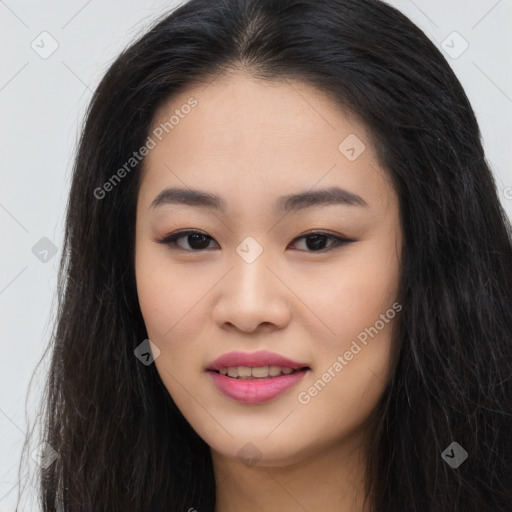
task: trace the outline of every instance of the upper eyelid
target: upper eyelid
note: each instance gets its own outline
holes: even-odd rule
[[[319,228],[320,229],[314,229],[301,234],[295,237],[294,240],[300,238],[309,236],[318,235],[329,237],[346,239],[348,240],[351,238],[341,234],[335,233],[327,230],[323,230]],[[195,230],[191,229],[189,230],[178,231],[161,237],[161,239],[175,238],[176,239],[189,235],[196,234],[203,235],[214,240],[216,239],[207,233],[200,230]]]

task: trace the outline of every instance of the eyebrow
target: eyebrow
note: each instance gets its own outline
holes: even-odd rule
[[[322,189],[311,190],[283,196],[279,197],[275,202],[274,209],[276,213],[285,212],[292,212],[315,207],[331,205],[358,206],[364,207],[369,206],[364,199],[358,195],[342,188],[336,186]],[[225,212],[227,204],[224,199],[220,197],[201,190],[180,188],[166,188],[151,202],[150,209],[166,205],[179,204]]]

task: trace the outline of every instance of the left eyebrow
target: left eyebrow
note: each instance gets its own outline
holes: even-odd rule
[[[364,207],[369,206],[361,196],[339,187],[330,187],[322,189],[305,191],[298,193],[282,196],[277,199],[274,207],[275,213],[297,211],[305,209],[334,204],[348,206],[360,206]],[[211,209],[226,212],[226,201],[220,197],[197,189],[167,188],[160,192],[150,205],[150,209],[165,205],[174,204],[179,204],[206,209]]]

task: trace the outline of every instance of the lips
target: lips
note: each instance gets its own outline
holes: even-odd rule
[[[265,351],[250,353],[232,352],[219,357],[208,366],[207,371],[217,389],[224,395],[238,402],[249,404],[262,404],[273,399],[282,394],[297,384],[311,370],[306,364],[294,361],[281,355]],[[280,367],[281,371],[277,372]]]

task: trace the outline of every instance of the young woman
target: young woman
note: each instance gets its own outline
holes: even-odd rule
[[[482,146],[477,121],[464,91],[441,53],[415,25],[397,10],[378,0],[192,0],[171,13],[119,56],[94,93],[77,154],[68,209],[58,315],[52,347],[52,364],[46,391],[44,440],[59,456],[40,473],[44,511],[182,511],[503,512],[512,509],[512,391],[512,229],[500,204]]]

